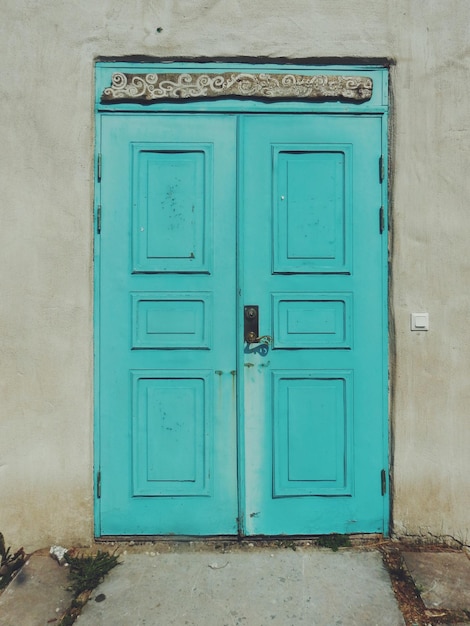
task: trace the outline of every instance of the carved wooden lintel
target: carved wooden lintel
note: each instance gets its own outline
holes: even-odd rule
[[[119,101],[128,101],[145,102],[162,100],[237,97],[277,99],[340,100],[344,101],[365,102],[372,97],[373,80],[369,77],[336,75],[311,75],[233,72],[221,73],[161,73],[134,74],[117,72],[112,75],[112,85],[104,90],[102,96],[102,102]]]

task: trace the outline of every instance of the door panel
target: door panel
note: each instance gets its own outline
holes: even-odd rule
[[[138,114],[114,113],[101,115],[102,174],[101,189],[102,221],[97,257],[99,265],[99,392],[101,495],[99,501],[100,535],[308,534],[338,532],[383,532],[384,506],[379,477],[384,465],[385,324],[382,238],[378,229],[381,188],[377,173],[382,131],[380,116],[263,114]],[[244,343],[244,306],[259,305],[259,333],[266,338],[251,344]]]
[[[273,171],[272,188],[275,200],[273,207],[273,273],[280,274],[288,273],[345,272],[350,269],[350,227],[351,213],[350,182],[346,165],[350,158],[351,145],[311,143],[306,142],[279,144],[273,142],[271,146]],[[287,116],[281,125],[293,123]],[[301,118],[303,123],[307,119],[311,125],[311,118]],[[258,122],[263,125],[261,117]]]
[[[246,116],[241,121],[241,197],[243,253],[242,293],[246,303],[259,305],[260,334],[273,337],[269,344],[244,346],[244,387],[245,503],[244,529],[247,534],[297,534],[341,532],[379,532],[383,530],[383,498],[380,486],[380,472],[383,467],[384,317],[382,282],[382,238],[377,227],[382,188],[376,172],[380,152],[381,120],[377,117],[296,115]]]
[[[235,242],[236,190],[234,140],[237,120],[230,116],[198,116],[196,125],[192,116],[114,115],[102,116],[102,202],[100,310],[100,346],[101,534],[233,534],[237,532],[236,402],[234,379],[236,367],[235,330],[236,271],[234,250]]]

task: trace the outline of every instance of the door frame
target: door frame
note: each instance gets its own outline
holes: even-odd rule
[[[389,411],[389,368],[388,271],[389,254],[388,245],[388,129],[389,122],[388,67],[384,65],[326,65],[218,63],[152,63],[107,62],[102,61],[95,64],[95,109],[94,244],[94,464],[93,472],[94,488],[94,537],[101,537],[101,511],[100,504],[101,488],[100,385],[100,331],[100,314],[99,305],[101,256],[100,251],[101,207],[100,187],[101,177],[101,158],[100,149],[102,117],[116,112],[153,114],[164,113],[219,113],[223,114],[262,113],[318,113],[377,116],[382,120],[382,160],[377,165],[377,174],[382,179],[382,207],[378,216],[378,227],[382,231],[382,300],[384,327],[382,351],[383,355],[383,403],[382,418],[384,474],[381,487],[388,496],[383,498],[383,535],[389,535],[391,501],[390,478],[391,466]],[[111,85],[113,73],[155,74],[160,73],[206,73],[232,72],[257,72],[277,74],[284,73],[317,76],[331,75],[366,76],[372,78],[373,84],[372,97],[367,101],[356,103],[335,100],[313,101],[290,98],[268,101],[260,99],[229,97],[225,98],[171,101],[167,100],[148,103],[129,101],[103,101],[103,92]],[[239,409],[243,404],[241,377],[237,377],[237,442],[243,441],[244,434],[243,416]],[[237,445],[239,493],[239,512],[245,488],[245,480],[240,471],[244,460],[244,445]],[[238,336],[241,336],[243,320],[238,313]]]

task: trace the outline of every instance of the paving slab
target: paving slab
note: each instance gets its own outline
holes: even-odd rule
[[[451,610],[470,610],[470,559],[462,552],[404,552],[403,557],[407,567],[419,591],[425,606],[430,609],[441,608]]]
[[[0,596],[0,626],[44,626],[56,619],[71,603],[72,595],[66,588],[68,584],[68,568],[62,567],[48,555],[33,554],[17,575]]]
[[[336,626],[405,626],[392,590],[390,580],[379,553],[353,550],[334,552],[315,549],[275,550],[253,548],[249,551],[227,552],[207,551],[202,553],[184,552],[165,554],[127,554],[120,557],[121,564],[110,572],[102,584],[95,590],[77,622],[81,626],[257,626]]]

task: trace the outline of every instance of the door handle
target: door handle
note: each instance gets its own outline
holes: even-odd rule
[[[247,343],[263,343],[267,345],[268,344],[272,341],[272,337],[268,335],[256,336],[256,334],[252,332],[250,332],[249,334],[248,332],[248,336],[246,339]]]
[[[269,344],[273,339],[268,335],[259,336],[259,309],[258,305],[248,305],[244,307],[244,339],[248,344],[259,343]]]

